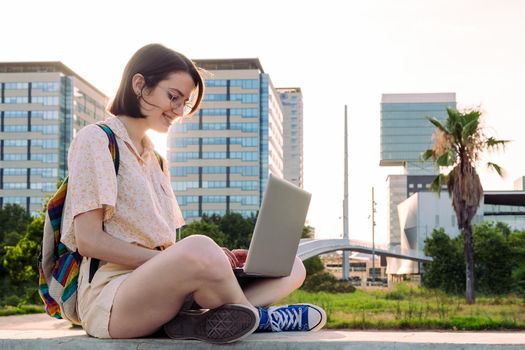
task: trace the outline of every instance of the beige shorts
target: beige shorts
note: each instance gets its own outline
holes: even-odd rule
[[[84,257],[80,269],[78,284],[77,305],[77,310],[83,329],[91,336],[99,338],[110,338],[109,329],[109,321],[115,295],[119,287],[126,279],[133,270],[128,267],[111,263],[101,263],[91,282],[88,282],[89,276],[89,258]]]

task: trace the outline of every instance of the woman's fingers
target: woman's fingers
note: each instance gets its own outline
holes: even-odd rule
[[[232,251],[233,254],[236,258],[238,262],[237,268],[238,267],[243,267],[246,261],[248,250],[244,249],[236,249]]]
[[[232,267],[233,268],[237,267],[239,263],[237,258],[233,252],[228,249],[224,247],[222,249],[225,254],[229,260]]]

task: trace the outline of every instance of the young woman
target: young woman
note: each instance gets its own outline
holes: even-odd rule
[[[162,328],[172,338],[191,338],[218,343],[237,341],[256,330],[309,330],[321,328],[327,318],[321,308],[306,304],[267,308],[262,307],[283,298],[301,285],[305,277],[305,268],[298,258],[289,277],[261,280],[241,289],[231,268],[244,258],[246,251],[230,251],[220,247],[208,237],[195,235],[176,242],[176,229],[185,224],[172,189],[166,161],[162,170],[146,131],[151,129],[165,134],[177,118],[190,116],[198,109],[204,95],[204,83],[199,71],[191,61],[181,54],[158,44],[152,44],[139,49],[127,64],[117,93],[109,108],[112,116],[103,122],[114,132],[120,154],[118,176],[108,146],[108,137],[98,125],[85,126],[74,138],[68,154],[69,182],[62,229],[64,243],[84,256],[80,269],[77,310],[83,327],[89,335],[102,338],[131,338],[151,335]],[[182,306],[191,299],[202,309],[192,310]]]

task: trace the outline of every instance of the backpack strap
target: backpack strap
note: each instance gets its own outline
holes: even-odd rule
[[[111,128],[107,125],[103,123],[95,124],[100,127],[106,134],[108,138],[109,142],[108,146],[113,160],[116,175],[118,175],[120,160],[120,156],[118,146],[115,135]],[[100,260],[95,258],[90,258],[89,278],[88,281],[90,284],[100,264]]]
[[[160,167],[163,172],[164,170],[164,161],[161,155],[155,150],[154,151],[154,152]]]
[[[120,160],[120,156],[118,146],[115,135],[112,130],[109,126],[103,123],[97,124],[99,123],[95,124],[100,127],[106,134],[108,138],[109,142],[108,146],[114,163],[115,173],[118,175]]]

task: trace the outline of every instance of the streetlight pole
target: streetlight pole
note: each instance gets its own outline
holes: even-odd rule
[[[344,189],[343,212],[343,239],[349,240],[348,219],[348,143],[347,120],[347,105],[345,105],[344,126]],[[349,278],[349,254],[347,250],[343,250],[342,267],[342,279],[346,282]]]
[[[374,285],[375,283],[375,277],[376,273],[375,264],[375,215],[376,210],[375,209],[375,204],[374,191],[374,187],[372,187],[372,281]]]

